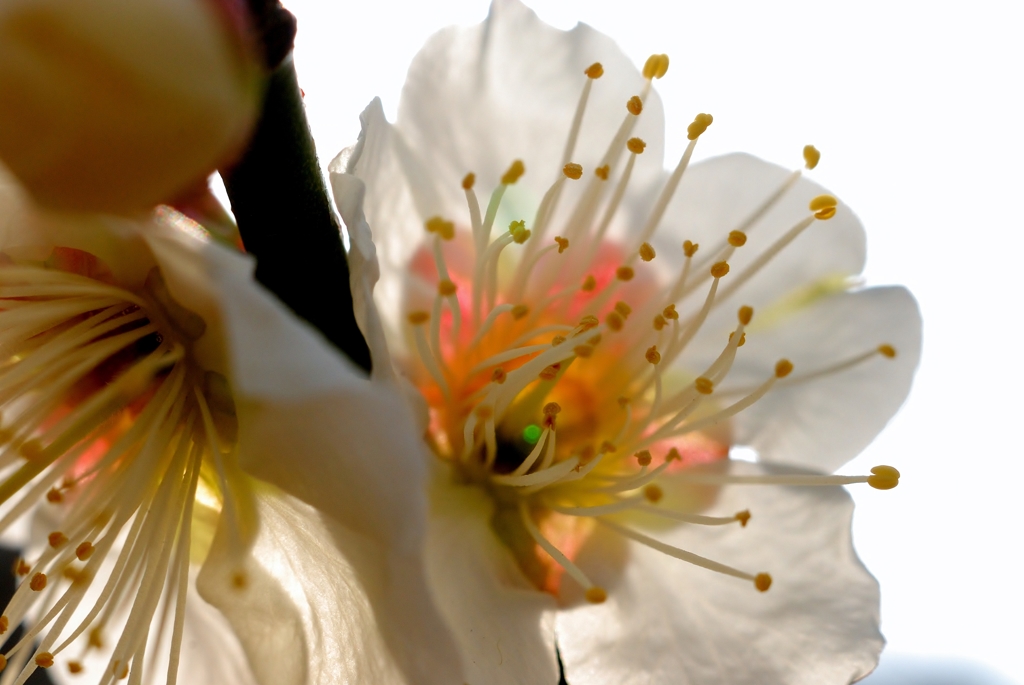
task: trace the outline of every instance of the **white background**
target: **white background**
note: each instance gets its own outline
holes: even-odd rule
[[[698,157],[740,149],[794,168],[804,143],[814,143],[824,154],[814,177],[846,201],[862,218],[869,236],[869,282],[907,284],[918,297],[925,320],[923,361],[910,400],[872,447],[845,470],[858,473],[878,463],[893,463],[905,474],[898,489],[887,493],[858,487],[855,533],[858,550],[883,587],[883,626],[893,654],[958,657],[984,663],[1024,683],[1022,652],[1024,601],[1020,499],[1022,475],[1020,426],[1022,375],[1018,322],[1022,314],[1022,197],[1024,21],[1021,3],[754,2],[537,0],[530,5],[549,23],[565,29],[581,20],[612,36],[639,66],[651,52],[667,52],[672,60],[668,76],[657,84],[668,114],[667,159],[673,164],[685,142],[685,126],[699,110],[714,114],[713,135],[702,136]],[[322,163],[356,139],[359,111],[377,94],[393,119],[408,62],[430,34],[449,24],[475,24],[487,14],[486,0],[340,2],[321,0],[285,0],[301,22],[295,57]]]

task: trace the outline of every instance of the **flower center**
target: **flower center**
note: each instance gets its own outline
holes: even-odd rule
[[[592,174],[572,161],[589,94],[604,70],[598,63],[588,69],[558,175],[540,202],[531,227],[519,219],[494,238],[493,227],[506,191],[527,171],[521,161],[513,161],[482,212],[472,172],[462,179],[471,221],[467,227],[438,216],[425,221],[429,241],[413,259],[407,301],[408,330],[416,355],[412,375],[431,408],[430,440],[434,450],[462,479],[485,488],[497,502],[493,527],[518,560],[523,572],[540,588],[557,593],[562,572],[582,585],[590,602],[604,601],[607,591],[592,584],[572,559],[595,525],[602,525],[628,538],[685,561],[752,582],[762,592],[772,584],[770,575],[740,570],[664,544],[636,530],[622,515],[639,511],[671,521],[703,525],[746,524],[751,512],[704,515],[721,484],[753,482],[828,485],[866,481],[878,487],[894,487],[899,475],[890,466],[863,477],[801,476],[740,477],[701,467],[728,457],[730,420],[780,385],[807,382],[896,352],[887,344],[801,376],[782,358],[752,388],[729,384],[728,375],[746,340],[754,312],[750,306],[739,307],[732,330],[723,331],[716,359],[695,368],[686,358],[691,345],[723,302],[815,223],[833,217],[838,200],[825,194],[812,200],[805,216],[793,217],[793,226],[738,273],[731,273],[729,260],[802,174],[796,170],[739,225],[722,227],[722,243],[702,248],[688,240],[682,244],[682,267],[673,274],[659,268],[653,238],[683,177],[698,140],[712,122],[712,116],[699,113],[687,130],[690,143],[636,232],[616,238],[610,229],[621,209],[643,141],[631,135],[654,79],[665,74],[669,58],[656,54],[644,66],[645,88],[627,101],[623,121]],[[673,509],[660,506],[666,489],[679,482],[703,486],[703,494]],[[572,207],[560,207],[567,184],[583,183]],[[809,146],[804,155],[809,169],[817,163],[818,152]]]
[[[43,517],[61,522],[45,539],[34,561],[20,561],[15,570],[24,579],[0,618],[0,635],[26,620],[26,633],[0,656],[0,669],[15,667],[22,683],[35,668],[51,668],[59,654],[78,646],[66,665],[73,674],[83,671],[83,662],[107,651],[106,678],[125,678],[132,669],[143,669],[146,646],[171,650],[168,682],[175,682],[191,557],[206,552],[194,544],[193,527],[210,510],[237,518],[241,483],[233,474],[236,424],[232,397],[224,376],[201,369],[191,350],[205,332],[205,321],[173,300],[159,269],[154,269],[137,293],[118,286],[105,266],[89,253],[57,247],[42,260],[4,254],[0,274],[0,413],[0,504],[5,504],[0,525],[2,531],[45,498]],[[114,631],[118,639],[108,645],[107,632]]]

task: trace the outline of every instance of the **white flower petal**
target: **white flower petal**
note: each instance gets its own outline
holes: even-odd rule
[[[554,651],[554,598],[538,591],[527,582],[507,549],[494,534],[489,524],[494,508],[493,501],[479,488],[447,482],[447,471],[435,478],[427,547],[428,575],[436,600],[455,635],[463,656],[467,682],[476,685],[518,685],[522,683],[555,684],[559,677]]]
[[[710,512],[727,515],[749,507],[753,515],[747,528],[686,525],[652,535],[665,542],[751,572],[771,572],[772,587],[762,595],[749,582],[711,572],[667,556],[604,529],[586,546],[578,562],[594,581],[608,588],[609,599],[602,605],[579,605],[558,615],[557,631],[568,682],[590,685],[654,685],[684,683],[714,685],[844,685],[867,674],[874,667],[883,642],[878,630],[878,586],[854,553],[850,537],[851,499],[842,488],[735,486],[724,488]],[[734,463],[730,467],[734,473],[779,472],[781,467]],[[617,554],[625,556],[620,570],[607,562]]]

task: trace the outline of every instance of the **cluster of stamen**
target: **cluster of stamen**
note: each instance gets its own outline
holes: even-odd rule
[[[778,475],[733,475],[726,471],[690,467],[725,456],[729,446],[716,445],[705,435],[763,398],[776,386],[811,382],[879,357],[892,358],[897,352],[885,343],[854,358],[798,376],[791,361],[781,358],[755,388],[729,387],[727,378],[755,312],[743,305],[717,359],[680,380],[686,351],[713,311],[815,222],[832,219],[839,203],[826,194],[812,199],[805,215],[736,274],[729,262],[736,249],[750,249],[752,231],[795,184],[802,172],[796,170],[739,225],[722,227],[722,243],[706,248],[685,240],[681,270],[668,283],[652,266],[658,255],[651,242],[684,175],[697,142],[714,120],[708,114],[698,114],[688,128],[689,143],[638,231],[620,243],[607,235],[627,189],[636,160],[647,144],[631,134],[649,94],[652,80],[666,75],[668,57],[655,54],[643,68],[646,83],[640,93],[628,99],[623,121],[590,177],[572,158],[593,82],[604,73],[600,63],[589,67],[555,182],[544,195],[529,230],[521,219],[493,239],[493,225],[504,194],[526,171],[521,161],[512,162],[482,213],[472,172],[462,179],[471,223],[465,228],[438,216],[425,222],[439,285],[431,309],[415,309],[406,314],[421,366],[415,377],[432,408],[431,445],[465,478],[493,492],[500,513],[518,513],[518,524],[559,574],[564,572],[582,586],[586,600],[601,603],[607,596],[543,531],[555,515],[601,525],[635,542],[704,568],[750,581],[762,592],[772,584],[770,575],[740,570],[661,542],[630,527],[614,514],[638,512],[688,524],[717,526],[749,523],[750,510],[720,517],[662,507],[665,486],[672,481],[715,486],[738,484],[830,486],[862,482],[884,490],[897,485],[899,474],[890,467],[878,467],[868,476]],[[472,273],[451,274],[445,259],[445,243],[463,240],[476,255]],[[584,184],[557,237],[549,237],[567,182]],[[499,275],[499,255],[513,245],[521,245],[511,270]],[[810,145],[803,151],[807,169],[815,167],[821,155]],[[548,581],[531,573],[525,559],[519,563],[541,588],[552,589]],[[712,443],[714,455],[695,447]]]
[[[24,683],[35,669],[53,667],[59,656],[74,652],[64,663],[72,674],[84,672],[86,656],[110,652],[100,683],[152,674],[156,659],[145,660],[149,649],[170,651],[166,683],[176,682],[193,543],[193,518],[197,505],[237,515],[230,485],[236,427],[233,401],[224,377],[201,369],[192,356],[192,344],[205,332],[205,321],[173,300],[157,268],[137,293],[117,286],[91,255],[58,247],[45,262],[13,262],[0,267],[0,411],[0,479],[1,531],[38,506],[55,508],[43,518],[62,521],[30,559],[20,559],[13,570],[22,581],[0,617],[2,640],[24,621],[25,633],[0,654],[0,668],[9,682]]]

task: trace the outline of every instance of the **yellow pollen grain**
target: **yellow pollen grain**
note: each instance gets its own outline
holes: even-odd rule
[[[810,200],[809,207],[810,211],[815,212],[824,209],[837,206],[838,202],[835,197],[828,195],[820,195]]]
[[[595,289],[597,284],[594,275],[587,275],[582,284],[581,289],[584,292],[591,292]]]
[[[30,588],[32,591],[39,592],[46,588],[47,582],[47,576],[42,573],[36,573],[30,581]]]
[[[596,586],[592,586],[586,590],[585,597],[588,602],[594,604],[603,604],[607,599],[607,593],[603,588]]]
[[[651,503],[657,503],[663,498],[664,494],[662,488],[656,484],[650,484],[644,488],[643,495],[646,500]]]
[[[627,149],[634,154],[641,154],[644,152],[646,145],[645,141],[637,137],[632,137],[627,142]]]
[[[689,240],[685,240],[683,244],[683,248],[684,254],[687,258],[692,258],[696,253],[700,245]]]
[[[896,357],[896,351],[894,347],[888,344],[881,344],[877,349],[878,353],[886,357],[891,359]]]
[[[665,54],[653,54],[646,61],[642,72],[644,78],[649,80],[662,78],[667,72],[669,65],[669,57]]]
[[[606,440],[602,442],[599,450],[601,454],[608,454],[613,453],[617,451],[617,447],[611,442]]]
[[[415,311],[407,314],[407,319],[411,325],[421,325],[426,323],[429,321],[430,317],[429,313],[424,311]]]
[[[884,465],[879,465],[871,469],[872,476],[868,477],[867,484],[875,489],[884,490],[888,490],[896,487],[899,482],[900,474],[898,470],[893,467]]]
[[[810,170],[816,167],[820,160],[820,152],[812,145],[806,145],[803,149],[803,156],[806,168]]]
[[[444,280],[439,282],[438,287],[438,294],[442,296],[450,296],[455,294],[458,288],[456,284],[449,280]]]
[[[524,318],[528,315],[530,310],[528,305],[524,304],[514,305],[510,313],[514,320],[520,320]]]
[[[700,377],[696,379],[694,384],[697,391],[702,394],[709,395],[713,393],[714,385],[712,381],[705,377]]]
[[[42,652],[35,656],[34,660],[37,666],[41,668],[51,668],[54,664],[53,655],[49,652]]]
[[[738,521],[739,521],[742,527],[746,527],[751,517],[751,514],[749,510],[742,510],[744,511],[737,512],[734,517]]]
[[[735,230],[729,233],[728,240],[729,244],[735,247],[742,247],[747,241],[747,237],[745,233],[741,231]]]
[[[648,362],[653,365],[659,364],[661,360],[661,355],[657,349],[657,345],[652,346],[646,350],[645,357]]]
[[[554,239],[558,246],[558,253],[561,254],[569,247],[569,240],[563,237],[557,236]]]
[[[499,385],[504,383],[507,378],[507,374],[504,369],[499,367],[494,369],[491,376],[491,381]]]
[[[687,127],[687,138],[692,141],[697,139],[702,134],[706,131],[713,121],[712,115],[705,113],[698,113],[693,122]]]
[[[470,172],[465,175],[462,181],[462,188],[467,191],[472,189],[474,187],[476,178],[474,173]]]
[[[772,577],[766,573],[760,573],[755,576],[754,582],[756,589],[761,592],[765,592],[772,586]]]
[[[635,274],[633,269],[628,266],[620,266],[616,271],[616,276],[620,281],[627,282],[633,279]]]
[[[7,616],[0,616],[0,635],[5,634],[9,627],[9,620]]]
[[[609,176],[610,170],[610,165],[604,165],[599,167],[595,168],[595,174],[599,179],[603,180],[607,180]]]
[[[563,168],[563,173],[568,179],[577,180],[581,178],[583,173],[583,168],[580,164],[574,163],[567,163]]]
[[[669,320],[679,320],[679,315],[674,304],[672,304],[665,307],[662,313],[665,318]]]
[[[59,489],[55,488],[51,488],[46,494],[46,498],[48,502],[55,504],[61,503],[63,500],[63,494]]]
[[[573,348],[573,352],[577,357],[582,358],[588,358],[592,356],[593,352],[593,348],[588,345],[580,345]]]
[[[501,177],[501,183],[505,185],[511,185],[516,183],[525,172],[525,166],[521,160],[515,160]]]
[[[627,101],[626,106],[628,111],[635,116],[638,116],[643,111],[643,102],[638,96],[634,95]]]
[[[636,457],[637,461],[640,466],[647,466],[651,464],[652,460],[652,456],[649,450],[643,450],[633,455]]]
[[[739,308],[738,313],[738,319],[741,324],[745,326],[749,325],[752,319],[754,311],[752,307],[744,305]]]
[[[792,362],[786,359],[780,359],[775,366],[775,376],[778,378],[784,378],[790,374],[794,369]]]
[[[624,321],[623,317],[613,310],[606,315],[605,322],[609,329],[616,332],[621,331],[624,326]]]
[[[553,380],[556,378],[561,366],[559,362],[548,366],[539,373],[539,378],[543,380]]]
[[[552,338],[552,346],[555,347],[566,341],[566,337],[559,335]]]
[[[522,244],[531,236],[531,231],[525,228],[525,220],[512,221],[509,226],[509,232],[512,236],[515,243]]]
[[[639,247],[639,257],[645,262],[651,262],[656,256],[656,251],[649,243],[645,242]]]
[[[668,324],[663,315],[659,314],[654,317],[653,326],[656,331],[660,331],[664,329]]]
[[[721,278],[729,273],[730,267],[727,262],[718,262],[712,266],[710,271],[711,275],[715,278]]]
[[[70,661],[67,665],[69,672],[73,674],[77,674],[82,672],[84,667],[80,662],[76,661]]]
[[[681,461],[682,458],[677,448],[672,447],[665,457],[665,462],[670,463],[674,461]]]
[[[626,303],[622,301],[617,301],[614,307],[615,311],[622,315],[624,319],[628,318],[632,312],[632,308]]]
[[[81,561],[85,561],[89,559],[94,552],[94,548],[91,542],[87,541],[80,544],[75,551],[76,557]]]
[[[439,216],[435,216],[428,219],[425,223],[425,228],[428,233],[435,233],[445,240],[450,240],[454,238],[455,226],[453,222],[446,220]]]
[[[604,72],[603,65],[599,62],[595,62],[586,69],[584,73],[588,78],[593,79],[597,79],[601,77]]]
[[[68,539],[66,535],[59,531],[55,531],[48,535],[48,541],[50,546],[55,549],[60,547],[67,543]]]
[[[826,220],[830,219],[835,216],[836,212],[837,211],[835,207],[830,207],[821,210],[815,213],[814,217],[819,220]]]

